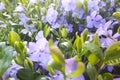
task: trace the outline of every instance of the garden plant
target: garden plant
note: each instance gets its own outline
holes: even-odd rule
[[[0,0],[0,80],[120,80],[120,0]]]

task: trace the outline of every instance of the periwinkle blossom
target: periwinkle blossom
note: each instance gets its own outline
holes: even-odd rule
[[[37,36],[39,36],[35,38],[37,39],[36,43],[34,42],[29,42],[29,50],[30,54],[29,58],[34,62],[36,62],[41,66],[46,69],[46,65],[48,61],[51,57],[49,50],[48,43],[48,41],[42,36],[40,35],[44,33],[40,32],[39,32]]]
[[[4,4],[1,2],[0,3],[0,11],[6,9]]]
[[[36,4],[37,2],[37,0],[29,0],[29,4]]]
[[[90,11],[91,12],[95,11],[99,11],[99,4],[100,0],[88,0],[88,7]]]
[[[27,22],[30,21],[30,17],[29,19],[25,14],[26,13],[23,13],[19,14],[19,19],[21,20],[21,24],[27,29],[28,29],[28,25]]]
[[[100,26],[100,25],[105,23],[106,22],[105,19],[103,19],[101,15],[99,15],[97,11],[94,11],[90,14],[91,15],[86,17],[87,21],[87,27],[90,28],[94,28],[92,27],[99,28]]]
[[[58,15],[58,13],[53,7],[49,7],[49,9],[47,11],[46,17],[46,21],[51,25],[55,23]]]
[[[76,9],[76,0],[64,0],[60,1],[62,2],[62,7],[63,7],[65,11],[72,11]]]
[[[112,23],[112,21],[110,21],[106,22],[103,26],[102,24],[101,27],[100,26],[96,32],[96,34],[97,32],[100,37],[101,35],[100,43],[101,41],[101,46],[103,47],[107,47],[111,45],[112,44],[117,41],[117,37],[119,37],[120,35],[117,33],[113,35],[111,34],[113,33],[112,30],[108,30],[110,27]]]
[[[73,11],[72,16],[73,17],[77,16],[79,20],[80,19],[82,18],[84,14],[84,10],[81,8],[80,10],[76,9]]]
[[[68,58],[70,59],[66,59],[65,62],[66,63],[65,66],[65,71],[66,75],[67,75],[75,71],[77,67],[77,63],[75,58]],[[57,71],[54,72],[57,74],[54,75],[52,80],[64,80],[64,77],[61,72]],[[65,80],[85,80],[84,76],[81,74],[80,76],[73,78],[68,78]]]
[[[19,5],[15,8],[15,12],[24,12],[25,11],[24,7],[20,2]]]
[[[7,70],[4,74],[3,73],[2,79],[5,80],[9,77],[13,78],[17,78],[17,74],[18,70],[23,68],[23,67],[15,63],[13,63]]]

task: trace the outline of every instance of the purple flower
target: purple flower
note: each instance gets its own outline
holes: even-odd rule
[[[6,9],[4,4],[1,2],[0,3],[0,11]]]
[[[72,18],[73,17],[77,16],[80,20],[82,18],[84,14],[84,10],[83,9],[77,10],[79,9],[75,9],[72,14]]]
[[[66,25],[67,29],[68,32],[72,32],[73,30],[73,25],[72,24],[68,24]]]
[[[55,23],[58,15],[58,12],[56,10],[55,11],[53,7],[50,7],[47,12],[46,16],[46,20],[50,25],[51,23],[51,25]]]
[[[117,41],[117,37],[119,37],[120,35],[117,33],[112,36],[112,30],[108,30],[110,26],[112,23],[112,21],[109,21],[103,25],[101,25],[101,28],[100,26],[96,32],[96,34],[97,32],[99,36],[103,36],[105,37],[101,37],[100,41],[101,43],[102,48],[103,47],[107,47],[111,45],[112,44]]]
[[[22,14],[19,14],[19,19],[21,20],[22,24],[22,26],[23,24],[25,28],[28,29],[29,24],[28,26],[27,22],[30,21],[30,17],[29,19],[24,13],[20,13]]]
[[[9,69],[8,67],[8,70],[3,74],[2,79],[5,80],[7,80],[5,79],[9,77],[13,78],[17,78],[17,73],[19,69],[23,68],[23,67],[15,63],[13,63]]]
[[[30,54],[29,58],[34,62],[36,62],[44,68],[46,68],[46,64],[51,57],[52,56],[48,53],[50,53],[49,50],[48,43],[46,39],[44,38],[39,38],[39,41],[38,39],[36,43],[32,42],[29,43],[29,50]]]
[[[98,5],[100,1],[101,0],[88,0],[88,7],[91,12],[95,11],[99,11],[99,5]]]
[[[30,0],[29,3],[32,4],[36,4],[37,2],[37,0]]]
[[[39,31],[35,38],[37,40],[41,39],[39,38],[44,38],[43,31]]]
[[[20,4],[15,8],[15,12],[24,12],[25,10],[23,5],[21,4]]]
[[[89,17],[88,15],[86,19],[87,19],[87,27],[90,28],[94,28],[92,27],[99,28],[100,26],[100,25],[105,23],[105,19],[102,18],[102,16],[97,14],[97,11],[95,11],[91,13]]]

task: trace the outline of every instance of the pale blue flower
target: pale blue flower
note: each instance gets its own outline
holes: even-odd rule
[[[19,14],[19,19],[21,20],[21,24],[28,30],[30,29],[28,27],[30,26],[26,23],[31,20],[29,19],[31,18],[29,18],[24,14],[26,13],[23,13]]]
[[[0,3],[0,11],[6,9],[4,4],[1,2]]]
[[[39,31],[35,38],[37,40],[41,39],[39,38],[44,38],[43,31]]]
[[[91,12],[95,11],[99,11],[99,2],[102,0],[88,0],[88,7],[90,11]]]
[[[58,15],[58,12],[52,7],[50,7],[47,11],[46,17],[46,21],[50,24],[51,24],[51,25],[55,23]]]
[[[72,11],[76,9],[76,1],[78,0],[62,0],[62,7],[63,7],[65,11]]]
[[[23,5],[21,4],[20,4],[15,8],[15,12],[24,12],[25,10]]]
[[[32,42],[29,43],[29,51],[30,55],[29,58],[34,62],[36,62],[44,68],[46,68],[46,65],[48,61],[51,57],[49,50],[48,43],[48,41],[44,38],[39,38],[39,41],[38,39],[36,43]]]
[[[72,17],[75,17],[77,14],[77,16],[80,20],[82,18],[84,14],[84,10],[83,9],[77,10],[79,9],[75,9],[72,14]]]
[[[29,3],[32,4],[36,4],[37,2],[37,0],[29,0]]]

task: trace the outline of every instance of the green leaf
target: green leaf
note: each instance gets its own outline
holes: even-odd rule
[[[19,70],[18,71],[18,78],[20,78],[22,80],[34,80],[34,76],[33,72],[27,69],[21,69]]]
[[[24,58],[19,54],[17,54],[14,58],[15,62],[18,64],[22,66],[24,65]]]
[[[93,43],[99,46],[100,48],[100,41],[99,36],[96,32],[94,39],[93,38]]]
[[[88,29],[85,29],[81,34],[81,36],[82,46],[84,46],[84,42],[88,39],[88,35],[87,37],[88,33]]]
[[[16,41],[20,41],[21,40],[19,35],[15,32],[14,31],[10,31],[9,34],[9,42],[14,48],[14,45]]]
[[[84,5],[83,6],[85,13],[88,13],[89,9],[88,11],[88,0],[84,0]]]
[[[120,27],[119,25],[117,32],[120,34]]]
[[[74,45],[75,47],[78,52],[81,52],[82,48],[82,44],[81,37],[80,38],[77,34],[76,40],[75,38]]]
[[[41,21],[37,21],[36,28],[37,26],[37,30],[41,30],[42,28],[42,22]]]
[[[24,61],[24,65],[25,69],[27,69],[33,71],[34,69],[34,65],[32,61],[28,58],[27,57]]]
[[[110,46],[109,46],[105,52],[105,56],[104,63],[108,64],[109,65],[115,65],[120,63],[120,42],[116,42],[114,43]]]
[[[16,41],[15,44],[15,48],[18,53],[20,53],[20,54],[24,59],[26,55],[26,49],[25,44],[21,41]]]
[[[103,75],[103,79],[106,80],[113,80],[113,77],[111,73],[104,73]]]
[[[72,78],[78,77],[79,76],[85,71],[85,67],[84,63],[80,62],[78,62],[77,65],[77,69],[73,72],[67,75],[67,77]]]
[[[63,38],[66,38],[67,36],[67,32],[66,28],[63,28],[59,31],[61,31],[61,34]]]
[[[95,54],[98,58],[102,60],[103,58],[102,50],[101,49],[98,45],[92,43],[88,43],[86,44],[85,45],[85,49],[89,50],[91,53]]]
[[[65,61],[63,60],[65,60],[63,55],[60,49],[56,46],[53,45],[48,48],[50,48],[50,52],[52,56],[52,57],[56,63],[59,63],[64,65]]]
[[[90,79],[91,80],[96,80],[97,76],[97,71],[94,65],[93,67],[89,62],[87,65],[87,69],[86,70],[88,75]]]
[[[46,24],[44,28],[44,37],[47,37],[50,31],[50,27]]]
[[[119,22],[120,20],[120,12],[114,12],[113,15]]]
[[[102,75],[98,75],[98,78],[97,76],[98,80],[103,80],[103,79]]]
[[[80,10],[82,6],[82,4],[80,0],[77,0],[77,1],[76,5],[78,10]]]
[[[5,46],[7,47],[1,49],[3,49],[2,53],[3,51],[3,55],[0,60],[0,66],[1,64],[0,69],[0,78],[1,78],[4,72],[10,67],[13,55],[13,48],[11,47],[9,47]],[[1,45],[0,44],[0,46],[1,46]]]
[[[92,53],[92,55],[91,53],[88,57],[88,61],[92,64],[91,65],[95,66],[93,65],[97,64],[100,60],[96,55]]]
[[[61,51],[57,46],[51,45],[50,47],[49,45],[51,56],[52,54],[52,59],[48,61],[47,66],[49,71],[53,74],[54,74],[54,70],[58,70],[62,72],[65,77],[65,60],[63,55]]]

